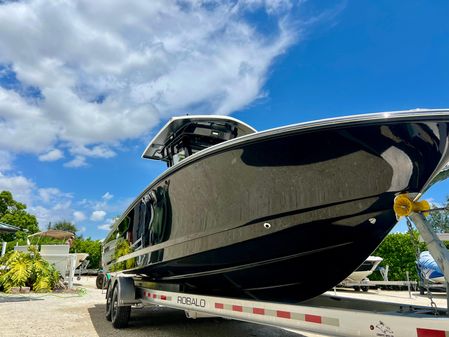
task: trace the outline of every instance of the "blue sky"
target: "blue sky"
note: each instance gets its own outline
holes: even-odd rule
[[[188,113],[229,114],[261,130],[294,123],[336,116],[417,108],[448,108],[449,70],[449,2],[433,1],[431,5],[423,1],[303,1],[263,0],[223,2],[211,1],[130,1],[125,3],[106,1],[63,3],[52,1],[31,0],[26,2],[0,2],[0,189],[9,189],[37,215],[41,226],[64,219],[75,222],[83,235],[99,239],[104,237],[113,218],[121,213],[138,193],[166,168],[164,164],[141,159],[140,155],[152,136],[172,116]],[[449,185],[443,182],[426,193],[426,197],[436,202],[444,202]],[[395,230],[405,230],[401,223]]]

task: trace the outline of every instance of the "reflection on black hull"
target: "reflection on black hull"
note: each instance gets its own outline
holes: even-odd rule
[[[155,279],[172,283],[181,281],[193,292],[282,301],[300,301],[317,295],[330,288],[343,279],[363,261],[363,256],[371,253],[396,221],[392,210],[383,212],[373,212],[369,214],[376,217],[377,221],[375,225],[366,220],[355,226],[346,226],[335,223],[351,219],[339,219],[334,222],[318,221],[296,226],[268,235],[183,258],[178,259],[165,264],[143,268],[139,272],[150,275]]]
[[[446,162],[449,115],[428,115],[411,114],[398,118],[389,118],[321,125],[312,127],[289,127],[229,141],[210,148],[174,166],[147,188],[127,212],[129,225],[123,227],[126,217],[122,217],[120,225],[105,240],[105,267],[109,268],[117,262],[135,259],[135,267],[126,272],[143,274],[153,281],[177,283],[192,292],[291,302],[304,300],[317,295],[331,288],[355,270],[377,246],[397,222],[392,209],[394,196],[403,192],[419,193],[427,186]],[[107,255],[117,237],[124,237],[134,246],[134,252],[122,257]]]

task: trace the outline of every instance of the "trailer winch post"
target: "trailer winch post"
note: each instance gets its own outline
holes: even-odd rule
[[[412,212],[407,216],[412,220],[426,244],[431,254],[434,258],[437,264],[440,268],[443,273],[446,283],[446,289],[448,309],[447,313],[449,317],[449,252],[433,230],[429,222],[426,221],[425,216],[421,213],[416,212]]]

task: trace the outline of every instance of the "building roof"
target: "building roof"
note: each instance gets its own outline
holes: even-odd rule
[[[19,230],[20,230],[20,228],[4,223],[0,222],[0,233],[14,233]]]

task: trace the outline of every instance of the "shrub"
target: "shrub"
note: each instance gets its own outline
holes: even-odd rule
[[[380,266],[386,267],[386,265],[389,265],[389,270],[388,279],[392,281],[406,280],[406,271],[410,272],[409,273],[410,280],[418,280],[418,276],[416,268],[416,254],[415,245],[418,244],[421,251],[426,250],[425,244],[421,243],[418,243],[418,234],[415,230],[413,234],[413,239],[414,243],[412,242],[412,238],[409,233],[397,233],[389,234],[382,242],[372,255],[379,256],[383,258]],[[380,276],[376,273],[369,277],[374,281],[375,279],[380,280]]]
[[[31,246],[28,252],[11,251],[0,258],[0,264],[6,268],[0,271],[0,287],[6,292],[10,292],[12,287],[22,287],[26,286],[35,291],[44,292],[51,291],[58,283],[60,276],[57,270],[41,257],[36,246]]]
[[[71,253],[88,253],[89,257],[88,258],[90,262],[89,264],[89,268],[96,269],[100,268],[101,260],[101,242],[98,240],[92,240],[89,238],[85,239],[81,238],[76,238],[73,243],[73,245],[70,250]]]

